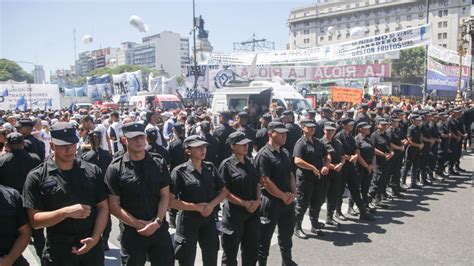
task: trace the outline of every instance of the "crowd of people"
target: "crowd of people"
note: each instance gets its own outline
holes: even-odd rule
[[[398,104],[370,101],[354,105],[329,102],[317,109],[298,112],[273,105],[268,112],[256,118],[246,107],[240,112],[223,111],[216,115],[202,107],[191,107],[184,110],[167,111],[161,110],[109,109],[38,111],[0,111],[0,265],[29,265],[22,254],[31,240],[42,265],[104,265],[104,251],[108,251],[108,240],[112,227],[110,214],[119,220],[121,265],[144,265],[147,260],[153,265],[194,265],[197,246],[199,242],[203,265],[218,265],[218,249],[223,249],[221,265],[237,265],[239,248],[241,265],[266,265],[272,237],[277,226],[278,240],[283,265],[296,265],[292,252],[292,237],[307,239],[309,233],[323,238],[327,227],[337,227],[351,216],[374,222],[377,209],[386,208],[386,201],[402,196],[409,188],[418,190],[457,176],[465,170],[459,166],[463,148],[470,146],[471,125],[474,119],[474,106],[469,101],[457,106],[449,102],[405,103]],[[303,231],[302,222],[308,209],[311,226],[310,232]],[[342,209],[345,189],[350,191],[347,210]],[[324,202],[326,206],[325,223],[320,222],[319,218]],[[169,227],[177,229],[173,238],[169,232]]]

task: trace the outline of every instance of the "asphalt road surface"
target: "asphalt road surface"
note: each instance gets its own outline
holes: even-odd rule
[[[340,264],[363,265],[371,264],[398,265],[414,264],[421,265],[435,264],[450,265],[471,265],[474,260],[474,200],[473,187],[474,153],[464,155],[460,166],[469,171],[459,176],[451,177],[443,183],[423,188],[422,191],[410,190],[401,197],[385,203],[389,208],[378,210],[376,214],[377,220],[373,222],[360,222],[356,218],[342,222],[340,227],[328,227],[324,228],[325,236],[317,236],[313,235],[305,241],[293,236],[293,260],[300,265],[329,265]],[[120,245],[117,239],[118,233],[118,221],[114,218],[112,231],[109,241],[110,251],[106,252],[105,265],[120,265]],[[267,265],[281,265],[281,259],[276,234],[274,234]],[[34,254],[34,249],[31,244],[23,254],[31,265],[39,265],[39,260]],[[303,229],[309,234],[310,225],[309,216],[304,216]],[[202,265],[199,247],[196,258],[196,265]],[[322,208],[320,222],[325,220],[325,206]],[[346,199],[342,210],[347,210]],[[222,254],[220,249],[219,256],[219,262]],[[170,233],[174,234],[174,230],[170,228]]]

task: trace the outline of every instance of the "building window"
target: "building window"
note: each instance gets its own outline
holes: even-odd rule
[[[346,5],[346,9],[350,9],[350,5],[348,5],[350,4]]]
[[[355,26],[359,26],[360,22],[358,21],[356,21],[355,24]]]
[[[325,22],[324,18],[323,20],[322,18],[320,21],[320,24],[324,24]]]
[[[385,19],[385,23],[389,23],[390,21],[390,17],[386,17]]]
[[[438,39],[442,39],[442,33],[438,33]]]
[[[442,22],[438,22],[438,28],[442,28]]]
[[[339,18],[338,16],[336,20],[339,22],[343,19],[339,16]]]
[[[438,17],[442,17],[443,16],[443,12],[444,11],[440,10],[438,12]]]
[[[346,39],[350,38],[350,34],[351,33],[347,32],[345,37]]]
[[[308,35],[306,34],[310,34],[310,30],[307,29],[303,31],[303,34]]]
[[[443,39],[447,39],[447,33],[445,31],[443,34]]]
[[[324,36],[321,36],[320,39],[320,41],[324,41]]]
[[[328,40],[328,41],[332,41],[332,35],[329,35]]]
[[[323,28],[321,28],[320,31],[321,34],[324,34],[325,32]]]
[[[304,22],[304,26],[309,26],[311,24],[308,22]]]
[[[442,47],[447,48],[447,44],[442,44]]]
[[[341,39],[341,35],[339,33],[337,36],[337,40],[340,40]]]
[[[370,25],[370,21],[368,20],[365,21],[365,26],[369,26]]]
[[[419,13],[418,16],[419,19],[423,19],[424,17],[424,13]]]
[[[400,16],[396,16],[396,22],[399,23],[400,23]]]
[[[390,28],[387,27],[385,30],[385,33],[389,33],[390,32]]]
[[[447,10],[443,10],[443,15],[446,16],[448,15],[448,10],[446,9]]]
[[[379,25],[380,24],[379,19],[375,19],[374,22],[375,20],[375,25]]]
[[[348,22],[346,25],[347,30],[348,29],[350,28],[350,24]]]
[[[376,35],[378,35],[380,32],[379,28],[378,30],[377,28],[374,33]]]
[[[356,3],[355,7],[356,6],[357,9],[360,5],[359,3]]]
[[[412,20],[412,16],[413,15],[409,14],[407,16],[407,21],[411,21]]]
[[[443,27],[447,28],[445,27],[449,26],[447,25],[447,21],[444,21],[443,23]]]

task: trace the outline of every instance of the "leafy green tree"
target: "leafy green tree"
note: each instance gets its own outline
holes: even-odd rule
[[[6,59],[0,59],[0,81],[5,81],[10,80],[10,79],[18,82],[27,81],[27,83],[32,83],[34,82],[33,75],[23,70],[16,62]]]
[[[425,73],[426,59],[426,51],[424,47],[417,47],[400,51],[400,58],[392,61],[392,80],[397,81],[404,83],[409,83],[422,84]]]

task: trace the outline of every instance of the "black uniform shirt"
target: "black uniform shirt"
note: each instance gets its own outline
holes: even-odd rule
[[[291,165],[288,152],[285,148],[280,148],[280,151],[275,150],[271,144],[267,143],[258,153],[255,160],[256,164],[257,171],[260,177],[266,176],[283,192],[291,192],[291,185],[290,181],[291,175]],[[264,187],[262,192],[269,196],[270,194],[266,192]]]
[[[201,174],[196,170],[190,159],[188,161],[174,168],[171,174],[172,183],[171,188],[172,193],[179,199],[186,202],[195,203],[206,203],[212,201],[220,192],[224,186],[222,179],[220,178],[217,170],[211,162],[202,162]]]
[[[259,179],[256,168],[248,157],[245,157],[243,164],[233,155],[228,158],[222,162],[219,168],[219,173],[223,180],[225,186],[231,193],[240,198],[244,200],[256,200],[257,196],[256,191],[259,184]]]
[[[29,134],[31,135],[24,136],[24,141],[25,147],[24,149],[28,152],[34,153],[38,155],[42,162],[45,158],[45,146],[44,142],[41,141],[36,138],[33,135]]]
[[[398,146],[402,146],[402,142],[401,129],[399,128],[389,128],[388,130],[387,128],[387,133],[386,133],[389,137],[390,138],[390,142]],[[394,150],[395,153],[398,154],[402,152],[398,150]]]
[[[357,149],[356,142],[355,144],[355,139],[351,134],[346,132],[347,131],[342,130],[342,131],[336,134],[335,138],[340,141],[343,145],[344,151],[344,155],[348,155],[351,156],[355,154]]]
[[[302,135],[302,132],[301,127],[292,122],[290,123],[286,123],[285,126],[289,131],[287,133],[287,138],[285,143],[286,144],[282,146],[289,152],[291,158],[295,156],[292,154],[294,146],[298,140]],[[268,143],[268,139],[267,137],[267,141]]]
[[[221,125],[214,130],[213,135],[218,139],[219,143],[218,156],[218,160],[217,160],[219,164],[225,159],[230,156],[232,152],[229,145],[225,144],[228,137],[231,133],[235,132],[235,129],[230,126],[228,123]]]
[[[420,127],[418,126],[412,125],[410,126],[409,127],[407,133],[407,137],[410,137],[413,142],[419,144],[421,144],[421,134]]]
[[[103,181],[103,176],[101,170],[96,165],[77,159],[74,161],[74,165],[72,169],[67,171],[60,170],[53,159],[49,158],[48,160],[30,172],[27,177],[24,188],[23,195],[24,200],[23,204],[25,208],[35,209],[42,211],[53,211],[68,206],[78,204],[82,204],[91,206],[91,214],[85,219],[74,219],[68,218],[57,224],[46,229],[48,237],[60,235],[71,237],[83,237],[91,235],[94,228],[97,211],[96,204],[107,198],[107,189]]]
[[[159,145],[155,142],[150,142],[145,148],[146,151],[152,153],[159,154],[165,161],[167,165],[170,161],[170,154],[168,150],[161,145]]]
[[[38,155],[34,153],[29,153],[22,149],[19,150],[14,150],[8,153],[4,154],[0,156],[0,185],[11,187],[17,190],[22,193],[24,185],[28,172],[42,163]]]
[[[356,144],[359,150],[360,150],[360,154],[366,163],[371,164],[374,156],[375,152],[373,144],[371,140],[368,136],[364,137],[360,134],[358,134],[355,138]]]
[[[323,166],[323,160],[325,156],[327,156],[328,152],[325,146],[319,139],[313,138],[310,140],[303,135],[296,143],[294,148],[293,155],[294,157],[298,157],[320,170]],[[314,177],[313,171],[297,167],[296,175],[310,178]]]
[[[170,158],[169,162],[170,166],[170,170],[174,169],[177,166],[185,162],[185,154],[183,146],[183,140],[178,138],[170,142],[169,147],[169,152]]]
[[[440,133],[439,135],[437,124],[433,122],[429,124],[430,132],[430,136],[431,134],[432,138],[436,138],[436,139],[440,138]],[[437,145],[437,143],[434,144]]]
[[[267,128],[262,128],[258,130],[256,134],[255,147],[256,145],[257,152],[267,144],[269,139],[268,136],[268,132]]]
[[[218,160],[217,155],[218,157],[218,153],[219,143],[218,139],[209,133],[207,133],[203,136],[204,138],[204,140],[208,143],[207,147],[206,156],[204,160],[210,162],[211,162],[216,166],[217,166]]]
[[[326,148],[331,157],[331,164],[339,164],[341,161],[342,157],[344,153],[344,149],[342,143],[338,140],[333,138],[330,142],[325,136],[321,139],[321,141]]]
[[[441,138],[441,136],[441,134],[446,134],[446,135],[450,133],[447,123],[440,121],[437,123],[438,133]],[[440,148],[439,152],[448,152],[450,142],[449,138],[442,138],[441,139]]]
[[[378,130],[375,130],[371,135],[370,139],[375,148],[385,153],[389,153],[391,150],[390,144],[391,144],[389,136],[384,132],[385,133],[383,133]],[[385,156],[382,156],[376,155],[376,163],[378,164],[382,164],[386,162]]]
[[[248,139],[252,140],[252,142],[248,143],[248,149],[247,156],[252,157],[253,148],[253,144],[256,138],[256,131],[248,125],[244,127],[242,126],[237,129],[237,131],[242,132],[243,132]]]
[[[423,123],[420,127],[421,133],[423,137],[427,138],[431,138],[431,133],[429,132],[431,132],[430,128],[429,123]],[[425,146],[429,146],[430,143],[428,142],[424,142],[425,144]]]
[[[132,161],[126,152],[122,157],[115,158],[107,170],[105,177],[105,181],[109,189],[111,195],[115,195],[120,197],[120,206],[137,218],[143,220],[150,220],[156,217],[160,199],[160,190],[165,187],[170,185],[170,176],[164,162],[154,157],[146,151],[144,160],[136,161]]]
[[[83,154],[82,155],[82,159],[85,161],[96,165],[101,169],[102,173],[106,173],[107,169],[110,164],[112,160],[112,155],[107,151],[106,151],[101,148],[100,147],[97,151],[93,150],[91,150]]]
[[[316,123],[317,125],[315,129],[314,137],[320,139],[324,136],[324,127],[326,122],[334,122],[333,120],[325,117],[323,117]]]
[[[0,257],[7,255],[10,251],[18,236],[18,229],[28,223],[26,212],[22,205],[22,201],[20,193],[16,190],[12,188],[0,185],[0,253]]]

